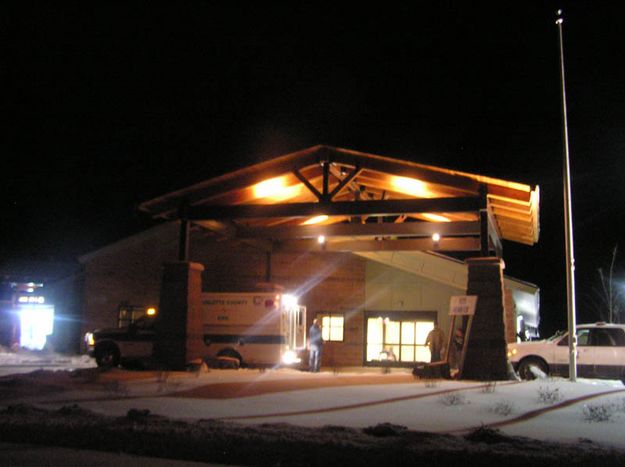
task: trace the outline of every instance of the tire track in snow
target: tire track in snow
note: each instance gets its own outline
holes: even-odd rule
[[[409,395],[351,404],[314,409],[299,410],[295,411],[267,413],[263,414],[229,416],[216,418],[219,420],[237,420],[254,419],[276,417],[285,417],[305,415],[325,413],[342,411],[387,404],[411,400],[452,393],[487,388],[490,383],[470,387],[454,388],[418,394]],[[517,381],[507,381],[498,384],[503,385],[520,384],[523,382]]]

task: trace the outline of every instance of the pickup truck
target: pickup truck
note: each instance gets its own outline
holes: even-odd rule
[[[152,356],[153,347],[155,338],[154,325],[154,316],[146,315],[124,327],[116,328],[98,329],[85,334],[85,342],[90,356],[95,359],[98,366],[105,368],[137,362],[148,359]]]

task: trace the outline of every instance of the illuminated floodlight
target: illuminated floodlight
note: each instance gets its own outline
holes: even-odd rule
[[[300,194],[303,185],[299,184],[288,186],[284,177],[275,177],[277,178],[268,179],[253,186],[254,198],[269,198],[276,201],[292,198]]]
[[[395,176],[391,178],[391,183],[396,190],[405,194],[411,195],[417,197],[427,197],[431,195],[425,183],[417,179],[406,177]]]
[[[311,225],[320,223],[325,221],[329,218],[328,217],[327,215],[320,215],[313,217],[303,222],[301,225]]]
[[[146,314],[149,316],[154,316],[156,313],[156,309],[153,307],[151,307],[147,309]]]
[[[441,235],[438,233],[434,233],[432,236],[432,240],[435,242],[439,242],[441,238]]]
[[[42,350],[45,346],[47,337],[53,333],[54,317],[54,307],[51,305],[27,304],[19,306],[20,324],[20,346],[34,350]]]
[[[425,218],[431,221],[436,222],[451,222],[451,220],[447,217],[442,215],[431,213],[422,213],[421,215]]]
[[[298,300],[296,296],[291,294],[284,294],[282,297],[282,301],[285,307],[292,307],[297,306],[298,302]]]
[[[317,239],[318,243],[322,245],[326,243],[326,237],[323,235],[319,235]]]
[[[299,363],[301,362],[301,358],[298,357],[295,351],[291,350],[286,350],[282,356],[282,363],[286,365],[290,365],[294,364]]]

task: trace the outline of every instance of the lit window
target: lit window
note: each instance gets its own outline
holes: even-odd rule
[[[327,314],[318,314],[316,318],[320,320],[322,328],[322,337],[324,341],[344,341],[344,318],[343,314],[337,314],[329,313]]]

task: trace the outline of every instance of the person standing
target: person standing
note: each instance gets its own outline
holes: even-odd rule
[[[314,319],[312,325],[309,330],[309,371],[314,372],[319,372],[321,364],[323,345],[322,331],[320,323],[318,319]]]
[[[428,333],[425,344],[429,347],[431,354],[431,362],[441,361],[441,352],[443,348],[445,339],[443,331],[439,327],[438,323],[434,321],[434,326],[432,330]]]

